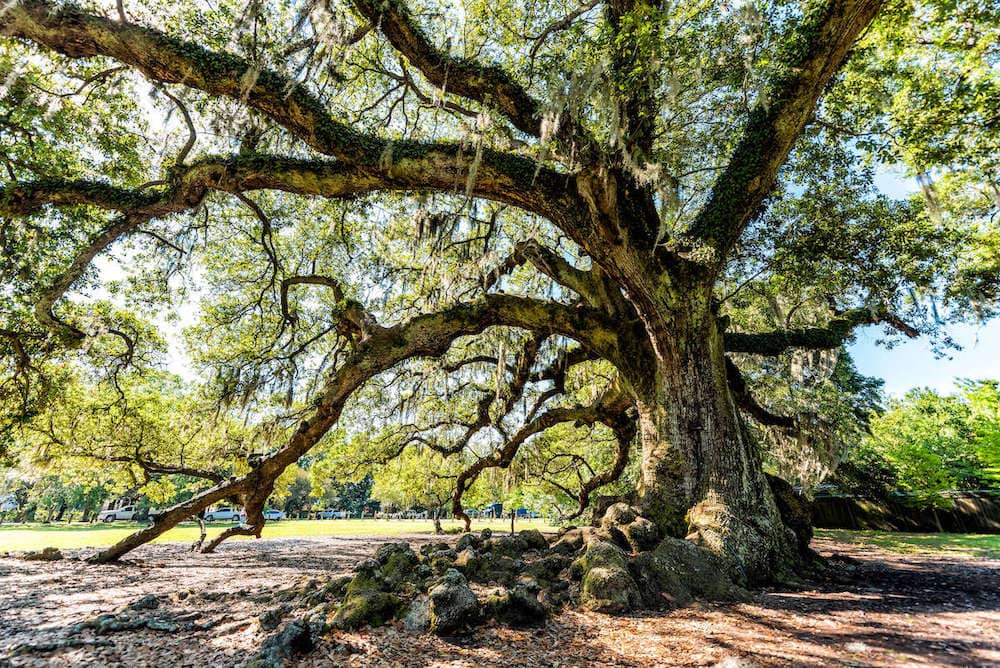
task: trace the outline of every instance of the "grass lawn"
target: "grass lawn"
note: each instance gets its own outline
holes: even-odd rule
[[[1000,559],[1000,534],[960,534],[938,533],[908,533],[866,530],[856,531],[836,529],[817,529],[815,533],[816,537],[864,545],[872,545],[898,553],[929,553],[938,552],[966,554],[973,557]]]
[[[145,525],[137,523],[116,522],[109,524],[54,524],[0,525],[0,552],[36,550],[51,546],[63,549],[92,548],[109,546]],[[326,536],[388,536],[417,533],[433,534],[433,523],[428,520],[287,520],[266,523],[262,538]],[[199,536],[199,529],[196,523],[181,523],[152,542],[192,542]],[[473,520],[473,530],[489,527],[496,531],[509,530],[511,522],[507,520]],[[515,530],[534,528],[544,531],[557,530],[543,519],[517,520]],[[207,523],[209,539],[233,524],[227,522]],[[450,529],[457,530],[462,524],[454,520],[443,520],[442,524],[446,531]],[[238,536],[235,540],[246,539]]]

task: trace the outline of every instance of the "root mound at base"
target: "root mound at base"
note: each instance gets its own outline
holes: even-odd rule
[[[489,621],[515,627],[541,625],[549,615],[570,604],[607,614],[682,606],[697,598],[728,601],[746,601],[750,596],[725,559],[687,540],[661,536],[655,526],[623,503],[621,508],[612,508],[600,527],[566,527],[551,541],[535,530],[513,535],[465,534],[454,545],[443,542],[423,545],[417,553],[406,543],[384,544],[374,556],[357,564],[353,575],[335,579],[323,586],[315,584],[301,594],[302,605],[282,607],[282,612],[290,615],[296,606],[310,611],[303,618],[316,636],[332,628],[355,629],[394,622],[410,633],[431,632],[450,636],[466,633]]]

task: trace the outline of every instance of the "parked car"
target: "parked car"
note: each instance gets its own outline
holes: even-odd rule
[[[350,518],[350,511],[331,509],[326,509],[317,513],[317,519],[346,519]]]
[[[220,507],[213,510],[205,512],[204,517],[204,521],[240,521],[240,511],[231,507]]]
[[[286,514],[282,511],[274,509],[268,509],[262,512],[265,520],[270,521],[277,521],[286,519]],[[245,522],[247,518],[247,514],[245,508],[239,512],[239,522]]]
[[[120,520],[134,520],[138,512],[135,506],[129,505],[121,508],[105,510],[100,512],[97,517],[97,521],[110,522]]]

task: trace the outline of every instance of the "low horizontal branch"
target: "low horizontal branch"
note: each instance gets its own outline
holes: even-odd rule
[[[822,327],[791,328],[758,333],[725,332],[724,343],[726,352],[743,353],[768,356],[777,356],[792,348],[819,350],[838,348],[846,342],[858,326],[885,323],[911,338],[916,338],[920,332],[903,322],[899,317],[884,311],[859,308],[843,312]]]
[[[0,16],[0,35],[27,39],[71,58],[106,56],[130,66],[155,82],[183,85],[213,95],[237,100],[264,114],[318,152],[355,167],[358,173],[396,185],[396,189],[447,189],[495,198],[501,188],[507,195],[502,199],[540,214],[539,205],[556,190],[566,191],[566,177],[525,157],[485,148],[481,152],[481,161],[473,168],[474,153],[465,153],[460,142],[440,143],[403,140],[395,141],[364,132],[331,115],[326,105],[303,84],[284,74],[260,66],[232,53],[211,50],[196,42],[184,40],[157,30],[92,14],[71,5],[58,4],[43,0],[23,0],[6,6]]]
[[[740,370],[730,358],[726,357],[727,378],[732,396],[738,407],[748,413],[759,423],[765,426],[779,427],[785,429],[792,429],[797,427],[797,421],[794,417],[775,414],[763,407],[752,394]]]

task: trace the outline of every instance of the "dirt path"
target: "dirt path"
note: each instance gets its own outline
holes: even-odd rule
[[[837,576],[800,591],[761,591],[753,604],[728,605],[700,604],[680,610],[616,618],[572,611],[561,614],[539,630],[525,632],[488,626],[472,637],[450,641],[388,627],[367,633],[332,633],[299,665],[308,666],[653,666],[878,666],[923,665],[948,666],[1000,666],[1000,561],[947,555],[900,555],[869,547],[818,540],[814,546],[823,553],[852,557],[858,561],[839,565]],[[47,563],[0,559],[0,666],[65,665],[120,666],[240,666],[253,655],[266,635],[256,620],[259,613],[274,607],[281,590],[301,585],[307,579],[343,572],[387,538],[276,539],[226,544],[215,555],[191,555],[184,545],[165,544],[140,548],[126,564],[94,567],[72,560]],[[147,593],[161,595],[165,603],[145,614],[165,627],[96,635],[88,629],[72,635],[73,624],[136,602]],[[46,650],[45,645],[69,639],[94,644]],[[407,537],[414,545],[429,540],[427,535]]]

